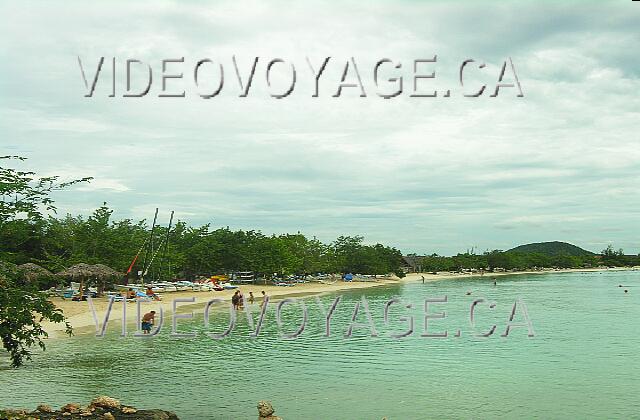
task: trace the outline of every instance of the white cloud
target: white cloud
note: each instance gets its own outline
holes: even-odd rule
[[[78,187],[77,190],[84,192],[93,192],[106,191],[118,192],[122,193],[130,190],[125,184],[117,180],[105,178],[100,178],[91,180],[91,182]]]

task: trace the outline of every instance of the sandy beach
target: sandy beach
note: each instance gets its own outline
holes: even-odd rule
[[[348,282],[338,281],[334,283],[303,283],[290,287],[284,287],[269,285],[244,285],[239,288],[247,300],[250,292],[253,292],[256,304],[262,302],[261,291],[265,291],[271,302],[290,297],[310,296],[346,290],[353,290],[397,284],[403,280],[396,278],[381,278],[376,281],[358,282],[359,281]],[[164,294],[161,301],[149,302],[141,302],[141,310],[145,312],[161,308],[166,315],[173,312],[173,301],[178,298],[196,298],[194,303],[179,303],[178,308],[178,313],[202,313],[207,302],[215,298],[221,298],[230,303],[233,295],[237,289],[220,291],[202,292],[183,291]],[[89,302],[80,302],[59,298],[51,298],[55,305],[63,311],[74,330],[74,334],[88,334],[95,333],[95,323]],[[102,324],[109,302],[107,297],[92,299],[98,320]],[[51,338],[65,337],[64,330],[64,324],[56,324],[47,322],[42,324]],[[122,302],[115,302],[109,318],[109,324],[119,326],[122,319]],[[136,303],[130,301],[127,305],[127,319],[136,320]]]
[[[560,270],[487,273],[452,273],[446,272],[436,273],[409,273],[403,278],[380,278],[375,281],[360,282],[356,281],[350,282],[338,281],[332,284],[324,283],[302,283],[292,287],[282,287],[270,285],[244,285],[240,289],[246,298],[253,292],[256,304],[261,302],[261,291],[265,291],[272,302],[289,297],[305,297],[347,290],[354,290],[412,282],[420,282],[424,276],[425,282],[431,282],[456,279],[479,278],[495,278],[518,275],[540,275],[554,273],[589,272],[607,270],[600,268],[592,269],[564,269]],[[179,298],[196,298],[194,303],[179,303],[178,308],[178,313],[202,313],[207,302],[215,298],[221,298],[230,303],[235,290],[226,290],[207,292],[193,292],[189,291],[166,293],[161,301],[140,303],[142,312],[162,309],[165,314],[171,314],[173,310],[173,300]],[[53,302],[63,311],[74,330],[74,334],[90,334],[95,333],[95,323],[91,309],[88,302],[76,302],[59,298],[52,298]],[[56,338],[65,337],[63,324],[44,323],[44,328],[49,334],[49,338]],[[99,322],[102,323],[109,302],[107,298],[96,298],[93,302]],[[109,325],[119,327],[122,317],[122,302],[115,302],[109,320]],[[127,317],[133,323],[136,317],[136,304],[130,301],[127,305]],[[613,268],[609,270],[626,270],[623,268]]]

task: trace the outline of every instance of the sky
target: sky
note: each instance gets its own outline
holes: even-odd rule
[[[598,252],[610,244],[629,253],[640,253],[640,53],[640,3],[628,1],[425,2],[409,1],[341,2],[226,1],[185,3],[179,2],[0,2],[0,153],[28,157],[19,167],[65,178],[92,176],[95,181],[55,195],[60,213],[89,214],[106,201],[117,218],[150,219],[158,206],[161,222],[167,223],[170,210],[187,223],[260,230],[268,234],[301,232],[328,242],[340,235],[362,235],[368,243],[382,242],[408,253],[453,254],[467,250],[508,249],[523,243],[562,240]],[[133,66],[132,91],[143,91],[148,63],[154,75],[148,95],[140,98],[125,97],[127,58],[144,62]],[[182,57],[185,63],[171,63],[168,68],[185,76],[167,81],[168,91],[185,91],[185,98],[158,97],[162,87],[162,60]],[[346,64],[353,56],[367,97],[357,87],[346,87],[335,97]],[[419,92],[438,91],[438,97],[411,97],[415,61],[435,58],[435,62],[418,64],[418,74],[436,73],[434,78],[418,80]],[[102,56],[107,58],[92,97],[87,97],[78,57],[90,82]],[[244,98],[233,63],[234,55],[244,84],[255,57],[259,57],[249,94]],[[506,60],[505,83],[515,84],[511,61],[524,96],[514,87],[501,88],[497,97],[490,97]],[[330,57],[314,98],[314,76],[306,59],[317,70],[325,57]],[[403,77],[403,94],[387,100],[377,94],[394,91],[393,78]],[[294,64],[297,82],[290,95],[279,100],[269,95],[286,91]],[[221,63],[225,80],[218,96],[203,100],[198,94],[216,90]],[[215,65],[203,65],[199,86],[192,80],[197,61],[210,58]],[[382,66],[377,87],[373,76],[375,64],[385,57],[395,64]],[[465,87],[458,82],[460,65],[467,59],[477,60],[465,69]],[[116,95],[112,98],[111,58],[116,57]],[[273,65],[269,87],[266,78],[267,64],[277,57],[287,62]],[[488,87],[481,97],[464,97],[484,84]],[[345,82],[357,81],[351,64]]]

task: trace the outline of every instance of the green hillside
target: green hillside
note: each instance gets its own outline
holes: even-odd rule
[[[550,242],[532,243],[518,246],[507,251],[510,253],[537,253],[552,256],[562,255],[579,256],[587,256],[594,255],[594,253],[586,250],[574,245],[564,242],[554,241]]]

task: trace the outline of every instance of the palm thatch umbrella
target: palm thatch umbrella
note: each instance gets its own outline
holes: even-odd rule
[[[109,278],[118,277],[123,275],[123,273],[117,271],[103,264],[95,264],[91,266],[94,271],[96,277]]]
[[[45,277],[52,277],[53,273],[46,269],[34,263],[26,263],[18,266],[18,268],[22,271],[24,276],[27,280],[32,281]]]
[[[84,263],[79,263],[65,269],[55,274],[62,277],[66,277],[74,279],[78,278],[79,279],[88,278],[92,276],[94,272],[92,266],[92,265]]]
[[[51,287],[56,283],[54,274],[48,270],[34,263],[25,263],[16,267],[20,272],[20,277],[24,279],[25,283],[42,289]]]
[[[78,292],[79,296],[82,296],[84,291],[84,285],[85,281],[91,277],[93,273],[91,265],[84,263],[79,263],[65,269],[55,274],[58,276],[70,278],[73,280],[78,279],[80,280],[80,286]]]
[[[98,281],[98,294],[101,295],[104,290],[106,279],[122,276],[122,274],[103,264],[96,264],[92,265],[84,263],[79,263],[68,268],[56,274],[60,276],[80,279],[80,288],[79,293],[82,294],[83,290],[84,282],[94,279]]]
[[[102,295],[104,291],[107,278],[108,279],[113,279],[124,276],[124,274],[113,269],[103,264],[93,264],[92,267],[99,281],[98,284],[98,295]]]

